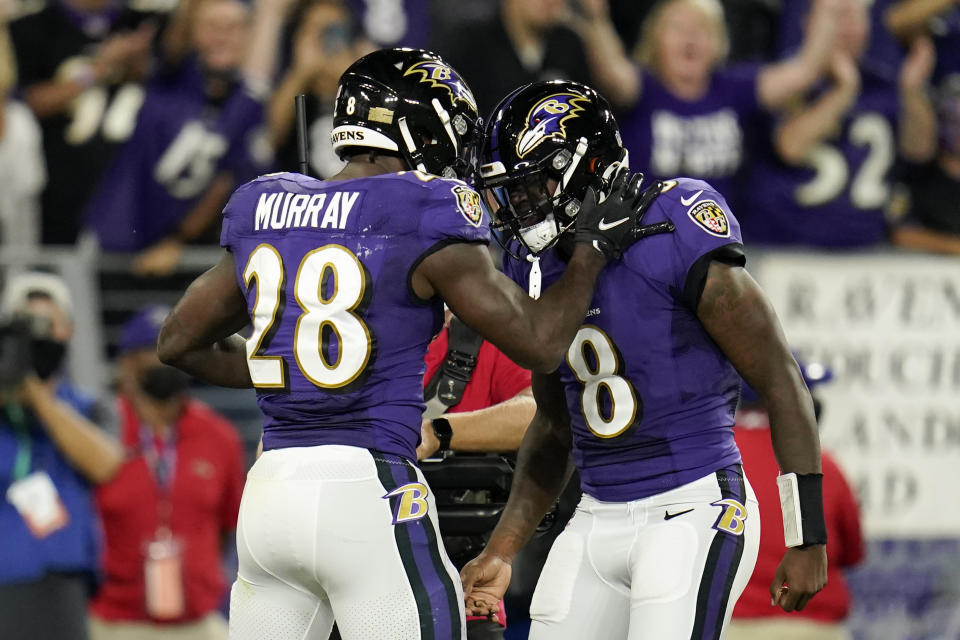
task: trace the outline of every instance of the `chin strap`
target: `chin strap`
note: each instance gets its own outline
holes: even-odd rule
[[[427,170],[423,162],[423,156],[417,147],[409,129],[407,122],[406,117],[401,117],[398,121],[398,126],[412,162],[417,170],[427,174]]]
[[[540,262],[540,258],[538,256],[528,255],[526,257],[527,261],[531,263],[531,268],[529,276],[528,295],[535,300],[540,298],[542,282],[542,275],[539,262]]]

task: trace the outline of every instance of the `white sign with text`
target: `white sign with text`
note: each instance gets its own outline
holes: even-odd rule
[[[927,538],[960,536],[960,359],[960,262],[953,258],[907,254],[829,254],[777,253],[751,257],[750,269],[773,302],[792,347],[804,357],[830,366],[835,380],[816,391],[825,406],[820,432],[823,446],[835,453],[861,498],[866,536],[877,538]]]

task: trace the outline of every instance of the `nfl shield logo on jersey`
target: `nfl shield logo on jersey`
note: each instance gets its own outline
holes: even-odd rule
[[[688,210],[688,216],[701,227],[706,231],[712,235],[720,237],[729,237],[730,233],[730,226],[726,215],[721,206],[716,202],[712,200],[705,200],[697,203]]]
[[[451,189],[457,198],[457,206],[462,215],[475,227],[479,227],[482,221],[483,213],[480,198],[478,193],[469,187],[462,185],[457,185]]]

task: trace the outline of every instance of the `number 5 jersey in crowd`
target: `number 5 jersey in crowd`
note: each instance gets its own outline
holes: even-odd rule
[[[334,444],[367,448],[415,460],[423,407],[422,382],[427,345],[441,327],[443,307],[439,298],[420,300],[411,289],[410,276],[424,258],[453,242],[487,243],[489,234],[477,193],[463,183],[410,171],[342,181],[323,182],[300,174],[282,173],[264,176],[239,188],[225,208],[221,244],[233,254],[239,286],[244,291],[254,331],[247,343],[249,369],[265,419],[263,439],[264,450]]]
[[[737,372],[697,319],[696,310],[710,263],[715,260],[738,265],[744,265],[739,226],[723,197],[704,181],[682,178],[670,181],[644,218],[645,224],[671,220],[676,231],[641,239],[626,252],[621,262],[608,265],[600,275],[588,313],[559,369],[571,418],[574,458],[585,494],[605,502],[625,502],[646,498],[689,483],[741,461],[732,432],[740,385]],[[544,289],[558,279],[566,267],[554,249],[541,254],[537,266],[528,260],[505,259],[505,273],[526,290],[539,267]]]

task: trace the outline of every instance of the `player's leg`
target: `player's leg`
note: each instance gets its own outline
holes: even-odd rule
[[[241,504],[237,529],[238,576],[231,589],[229,628],[230,640],[327,640],[333,623],[333,615],[329,602],[321,590],[302,584],[304,572],[299,568],[312,561],[310,548],[304,549],[304,540],[314,538],[314,518],[304,517],[317,493],[315,483],[297,481],[293,482],[278,480],[279,473],[286,465],[296,465],[287,449],[265,452],[248,474]]]
[[[714,640],[721,637],[734,607],[753,570],[759,545],[760,523],[756,500],[741,470],[727,469],[651,499],[645,507],[647,521],[637,537],[632,554],[632,589],[629,640]]]
[[[568,526],[556,539],[546,560],[530,605],[530,640],[579,640],[585,638],[625,638],[629,619],[629,577],[627,559],[634,529],[626,504],[603,505],[585,495]]]
[[[436,506],[422,473],[407,461],[395,456],[373,452],[367,456],[374,476],[370,483],[355,483],[342,489],[349,492],[350,518],[354,533],[352,541],[337,546],[336,555],[323,563],[330,566],[330,578],[322,578],[329,594],[339,630],[344,640],[457,640],[466,638],[462,590],[458,575],[443,548],[438,528]],[[324,548],[318,545],[317,554],[324,554]]]

